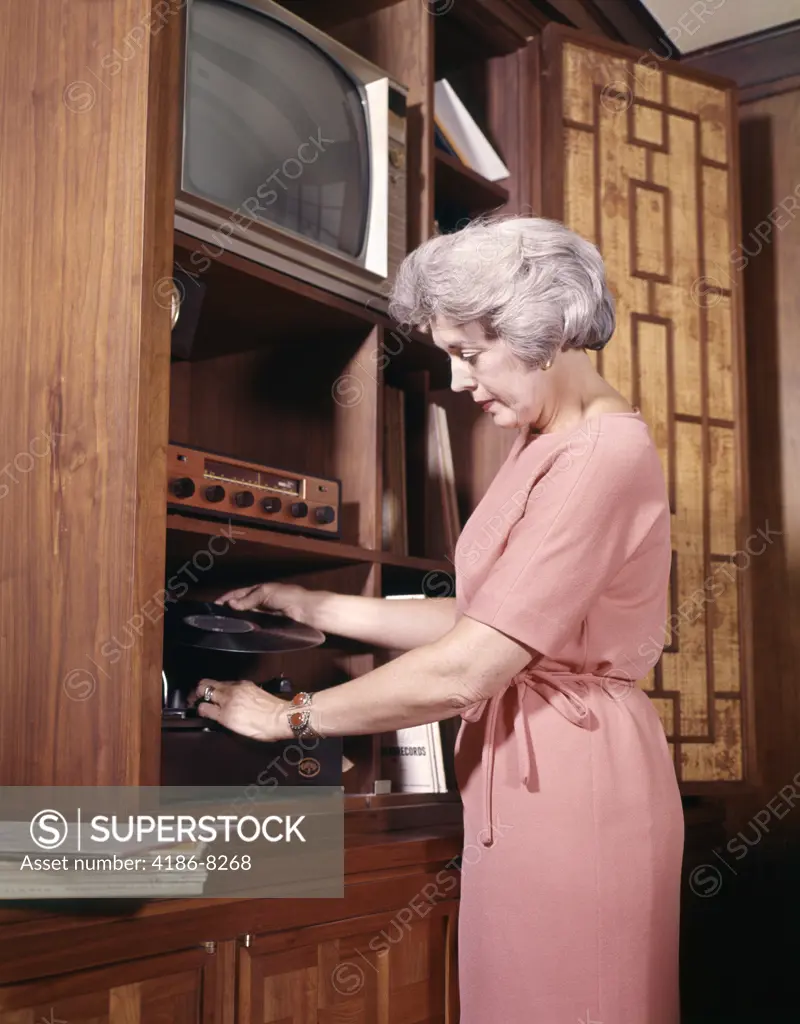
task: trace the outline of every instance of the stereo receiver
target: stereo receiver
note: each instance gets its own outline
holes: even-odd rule
[[[170,442],[168,446],[168,509],[207,517],[222,518],[275,529],[338,539],[341,504],[341,481],[253,463]]]

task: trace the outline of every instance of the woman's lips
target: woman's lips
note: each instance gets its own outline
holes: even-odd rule
[[[485,411],[489,411],[490,407],[494,404],[494,400],[492,400],[482,403],[482,409]]]

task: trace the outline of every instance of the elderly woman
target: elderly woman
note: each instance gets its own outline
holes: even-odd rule
[[[300,711],[248,684],[199,683],[200,712],[245,735],[265,740],[288,739],[305,727],[322,736],[377,733],[462,715],[455,762],[464,808],[465,842],[481,851],[463,864],[459,942],[462,1024],[580,1024],[677,1024],[679,887],[683,844],[683,817],[675,773],[659,717],[637,681],[645,677],[662,650],[671,551],[668,501],[660,460],[647,426],[638,412],[598,374],[585,350],[604,348],[614,329],[614,310],[598,249],[556,222],[533,217],[474,221],[459,233],[433,238],[406,257],[395,282],[392,312],[398,320],[428,331],[452,361],[452,390],[465,393],[501,427],[517,433],[508,456],[459,538],[455,560],[458,598],[400,602],[322,592],[272,582],[221,597],[235,609],[274,609],[326,631],[407,652],[364,676],[314,695]]]

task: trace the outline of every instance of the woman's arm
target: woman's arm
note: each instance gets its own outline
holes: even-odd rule
[[[456,620],[456,598],[432,598],[401,600],[357,596],[321,591],[309,591],[307,623],[324,632],[358,640],[371,645],[407,651],[438,641],[454,627]]]
[[[361,677],[315,694],[311,707],[310,726],[322,737],[379,733],[437,721],[458,715],[463,709],[496,693],[538,655],[514,640],[481,622],[463,616],[452,630],[437,641],[408,652]],[[197,687],[196,698],[200,699],[208,686],[212,689],[212,703],[198,703],[198,712],[239,733],[266,741],[292,739],[292,730],[288,723],[289,703],[264,692],[251,683],[221,683],[204,678]]]
[[[375,646],[407,651],[440,639],[456,624],[456,602],[454,598],[429,598],[413,600],[391,600],[311,590],[297,585],[273,582],[231,591],[216,599],[238,610],[259,609],[278,611],[324,632],[360,641]]]

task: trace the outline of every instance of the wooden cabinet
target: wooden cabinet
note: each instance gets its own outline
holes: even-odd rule
[[[216,965],[214,954],[198,949],[117,964],[103,969],[82,971],[21,984],[0,987],[0,1024],[142,1024],[217,1024],[212,1010]]]
[[[456,957],[460,836],[457,830],[437,828],[426,833],[396,832],[392,838],[356,836],[348,840],[343,900],[165,900],[100,915],[97,909],[59,916],[39,911],[0,908],[0,1024],[323,1024],[458,1024]]]
[[[433,905],[420,898],[398,911],[283,932],[257,934],[219,942],[209,941],[196,948],[0,987],[0,1024],[270,1024],[421,1024],[457,1024],[456,959],[457,902]]]
[[[326,1024],[340,1021],[391,1024],[455,1024],[455,944],[457,904],[451,903],[434,907],[419,899],[414,910],[407,906],[394,914],[375,915],[289,934],[251,937],[240,951],[238,1021],[256,1024]]]

